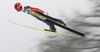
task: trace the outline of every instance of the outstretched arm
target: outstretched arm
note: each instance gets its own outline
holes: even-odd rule
[[[35,12],[39,12],[44,14],[45,15],[49,14],[47,13],[49,12],[44,12],[43,10],[36,8],[38,10]]]

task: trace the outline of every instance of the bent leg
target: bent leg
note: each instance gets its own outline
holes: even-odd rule
[[[60,19],[56,19],[54,20],[66,26],[66,24]]]
[[[49,29],[54,29],[52,30],[56,31],[56,29],[54,25],[54,24],[48,21],[43,21],[51,28]]]

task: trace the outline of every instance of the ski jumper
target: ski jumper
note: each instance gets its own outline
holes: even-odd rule
[[[31,11],[30,13],[27,9],[26,11],[27,8],[31,10],[32,11],[36,12],[42,15],[54,20],[62,24],[66,25],[62,20],[51,17],[47,15],[43,14],[45,12],[43,10],[36,8],[28,6],[24,6],[23,8],[23,12],[29,14],[35,17],[39,20],[42,21],[47,24],[50,28],[51,29],[55,30],[56,32],[56,29],[53,23],[50,22],[46,20],[44,20],[40,18],[39,17],[32,14],[31,13]]]

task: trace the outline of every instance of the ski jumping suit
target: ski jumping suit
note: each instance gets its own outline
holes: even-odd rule
[[[28,6],[24,6],[23,8],[23,12],[24,12],[33,16],[37,18],[38,20],[42,21],[48,25],[49,25],[50,29],[52,29],[56,31],[56,29],[53,23],[49,22],[50,21],[43,20],[36,16],[31,14],[27,9],[26,11],[27,8],[35,12],[41,13],[43,16],[44,14],[43,15],[44,11],[40,9]],[[45,15],[48,17],[51,19],[52,19],[59,22],[60,23],[66,25],[62,20],[50,17],[51,16]]]

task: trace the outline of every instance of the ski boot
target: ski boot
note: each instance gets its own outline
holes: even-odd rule
[[[56,32],[56,30],[52,29],[43,29],[46,31]]]

